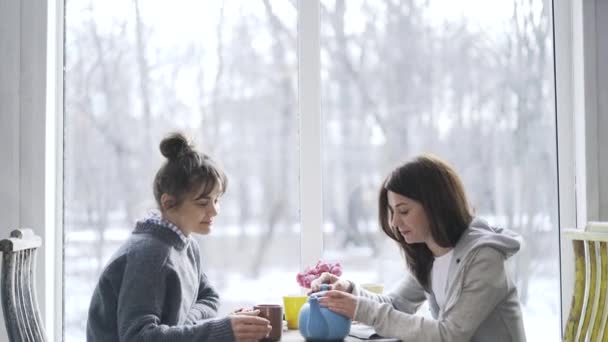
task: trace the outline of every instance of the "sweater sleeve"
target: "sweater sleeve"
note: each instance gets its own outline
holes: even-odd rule
[[[193,323],[202,320],[215,317],[219,306],[219,296],[215,289],[210,284],[205,274],[201,271],[199,289],[196,301],[190,310],[187,321]]]
[[[217,341],[228,342],[234,340],[231,324],[229,318],[207,320],[195,325],[190,324],[177,326],[169,326],[161,323],[163,303],[166,299],[166,293],[177,284],[171,283],[176,278],[171,276],[171,271],[167,263],[167,255],[154,248],[146,248],[133,251],[128,254],[123,278],[118,297],[117,320],[119,342],[134,342],[139,341],[154,342],[169,341],[173,342],[190,341]]]
[[[413,276],[409,275],[398,285],[398,287],[386,295],[381,295],[370,292],[353,283],[353,289],[352,293],[359,298],[367,299],[375,302],[392,304],[391,305],[399,311],[414,314],[426,299],[425,293],[423,288]]]
[[[506,295],[508,291],[508,283],[504,263],[504,256],[497,250],[490,248],[480,248],[476,253],[467,267],[460,294],[451,308],[438,320],[431,319],[403,312],[389,304],[376,302],[367,298],[359,298],[355,315],[355,319],[372,326],[381,336],[394,337],[406,341],[442,342],[447,341],[469,341],[479,326]]]

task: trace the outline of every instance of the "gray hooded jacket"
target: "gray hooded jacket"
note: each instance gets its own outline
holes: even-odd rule
[[[453,342],[462,341],[522,342],[526,340],[520,305],[516,288],[506,269],[505,261],[520,249],[521,239],[517,234],[509,230],[490,227],[486,222],[475,218],[454,248],[448,275],[448,281],[445,307],[440,311],[433,293],[426,292],[414,277],[410,275],[403,280],[396,289],[387,295],[377,295],[354,286],[353,294],[357,295],[358,300],[354,319],[372,326],[382,336],[399,338],[403,341]],[[433,320],[414,314],[425,300],[429,301]]]

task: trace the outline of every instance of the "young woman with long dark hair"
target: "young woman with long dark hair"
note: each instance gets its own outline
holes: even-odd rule
[[[509,230],[492,227],[482,220],[472,215],[462,183],[452,167],[435,156],[422,155],[392,171],[381,186],[379,196],[379,225],[387,236],[397,242],[403,252],[408,269],[402,282],[388,295],[378,295],[364,290],[351,282],[326,273],[312,283],[312,291],[318,291],[321,283],[330,283],[332,290],[319,300],[321,304],[336,312],[371,326],[382,336],[399,338],[404,341],[452,342],[457,341],[526,341],[520,304],[516,287],[504,262],[520,249],[521,238]],[[428,301],[433,319],[414,314],[424,301]]]

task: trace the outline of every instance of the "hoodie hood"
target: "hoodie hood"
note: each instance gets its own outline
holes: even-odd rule
[[[521,236],[510,230],[502,228],[492,227],[485,221],[475,217],[467,229],[466,229],[454,248],[448,273],[448,283],[451,284],[447,293],[448,300],[444,309],[441,311],[440,316],[446,311],[450,310],[453,306],[463,289],[464,275],[469,265],[479,249],[487,247],[495,249],[504,255],[505,260],[509,258],[518,252],[523,242]],[[433,295],[430,301],[431,310],[436,313],[440,311]]]
[[[467,255],[473,251],[481,247],[490,247],[502,252],[507,259],[517,253],[522,245],[523,241],[520,235],[510,230],[502,228],[492,227],[485,221],[478,218],[474,218],[468,229],[465,230],[462,236],[455,246],[454,254],[461,258]]]

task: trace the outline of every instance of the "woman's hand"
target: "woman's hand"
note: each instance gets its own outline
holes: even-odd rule
[[[319,298],[319,304],[324,307],[326,307],[330,310],[352,319],[354,318],[357,302],[357,297],[349,293],[342,291],[331,290],[333,291],[327,291],[323,296]]]
[[[308,294],[313,293],[319,291],[322,284],[330,284],[330,290],[333,290],[347,292],[352,292],[352,287],[350,282],[346,280],[341,279],[335,275],[328,272],[323,272],[320,277],[311,282],[311,289]]]
[[[229,316],[233,333],[235,338],[235,342],[256,342],[269,334],[271,330],[270,322],[266,319],[259,317],[258,318],[259,310],[252,311],[249,311],[236,313]]]

